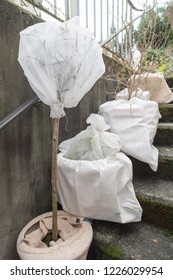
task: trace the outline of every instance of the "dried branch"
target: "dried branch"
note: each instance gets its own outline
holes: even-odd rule
[[[128,51],[128,59],[123,59],[118,56],[115,52],[112,56],[114,60],[114,65],[109,65],[108,70],[102,78],[109,80],[114,80],[116,83],[115,94],[120,88],[127,87],[128,81],[131,76],[135,77],[135,76],[150,72],[155,72],[162,62],[166,63],[168,56],[163,52],[167,46],[168,42],[172,36],[170,28],[167,24],[166,26],[164,19],[158,17],[160,16],[157,11],[150,9],[147,15],[143,16],[143,22],[140,28],[144,28],[142,30],[138,31],[138,34],[132,42],[127,40],[128,38],[129,26],[126,30],[124,37],[127,41]],[[135,64],[135,48],[140,51],[140,55],[137,62]],[[169,11],[168,15],[171,22],[173,9],[173,4]],[[134,35],[137,31],[134,31],[134,25],[130,27]],[[129,87],[129,93],[131,94],[132,87]],[[164,29],[162,29],[162,21],[164,21]],[[122,41],[121,44],[125,44]],[[173,26],[173,19],[172,24]]]

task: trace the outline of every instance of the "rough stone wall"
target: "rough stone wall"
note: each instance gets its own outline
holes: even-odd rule
[[[34,217],[44,212],[51,210],[50,175],[51,151],[51,122],[49,116],[49,108],[41,102],[33,107],[19,117],[0,132],[0,259],[18,259],[16,248],[16,239],[22,228]],[[35,94],[30,87],[17,60],[18,54],[19,32],[25,28],[39,21],[27,14],[20,11],[19,8],[11,4],[4,0],[1,0],[0,7],[0,120],[1,120]],[[100,79],[92,89],[82,100],[76,108],[66,110],[67,117],[62,118],[60,128],[60,142],[75,135],[86,127],[86,119],[90,113],[97,113],[99,105],[110,98],[107,92],[111,92],[114,86],[114,82],[106,82]]]

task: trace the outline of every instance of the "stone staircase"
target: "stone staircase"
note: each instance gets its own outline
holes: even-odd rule
[[[173,104],[162,104],[159,106],[162,117],[158,126],[157,134],[154,141],[154,145],[159,149],[159,162],[157,172],[153,172],[148,165],[131,158],[133,165],[133,175],[134,173],[133,183],[137,197],[143,209],[142,221],[138,223],[121,224],[103,221],[94,221],[93,224],[94,236],[88,257],[89,259],[104,260],[120,259],[153,260],[173,260]]]

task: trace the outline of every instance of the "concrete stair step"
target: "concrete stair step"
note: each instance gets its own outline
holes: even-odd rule
[[[127,224],[121,224],[109,222],[101,221],[94,221],[93,225],[93,229],[94,235],[92,244],[89,252],[88,259],[101,260],[113,260],[117,259],[140,260],[173,260],[173,237],[172,232],[143,222]]]
[[[162,122],[164,123],[159,123],[158,126],[157,132],[154,140],[154,144],[157,145],[165,145],[169,146],[167,145],[173,146],[173,123],[168,122],[170,123]]]
[[[157,146],[157,147],[159,151],[159,156],[158,169],[156,173],[157,177],[168,178],[172,180],[173,178],[173,147],[171,146]]]
[[[157,146],[157,147],[159,151],[159,157],[158,168],[157,172],[152,171],[149,165],[143,162],[137,160],[131,157],[129,158],[132,160],[133,168],[133,172],[134,176],[138,177],[154,176],[152,177],[163,178],[173,180],[173,147],[169,146]]]
[[[159,179],[155,177],[156,178],[134,178],[133,180],[133,184],[135,189],[136,195],[140,203],[143,210],[143,212],[142,219],[145,221],[162,227],[173,230],[173,181],[169,180]]]
[[[165,160],[167,159],[173,161],[173,147],[171,146],[157,146],[157,147],[159,151],[159,161]]]
[[[173,87],[173,78],[171,77],[165,77],[165,79],[167,83],[171,90]]]
[[[149,165],[132,158],[134,178],[133,179],[133,183],[137,197],[143,209],[142,222],[137,223],[121,224],[104,221],[94,221],[93,226],[94,235],[92,244],[89,252],[88,259],[101,260],[127,259],[146,260],[173,260],[173,104],[160,104],[159,108],[162,118],[159,123],[156,137],[154,143],[159,150],[159,163],[157,172],[153,172],[149,166]]]
[[[162,115],[162,119],[161,117],[160,122],[173,122],[173,104],[171,103],[169,104],[160,104],[159,107],[160,114]]]

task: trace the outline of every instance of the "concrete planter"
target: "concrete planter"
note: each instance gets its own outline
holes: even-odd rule
[[[52,226],[52,212],[45,213],[35,218],[28,223],[23,229],[19,235],[17,241],[17,251],[19,255],[21,260],[85,260],[87,256],[88,250],[92,241],[93,233],[90,223],[83,221],[83,219],[72,216],[63,211],[58,211],[58,231],[60,237],[57,242],[51,241],[49,248],[42,240],[51,230]]]

